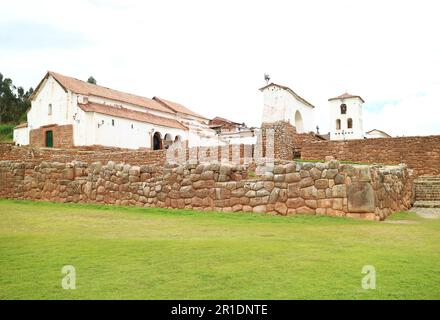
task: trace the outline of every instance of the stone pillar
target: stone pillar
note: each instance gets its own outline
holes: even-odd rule
[[[279,121],[272,123],[263,123],[261,127],[261,131],[263,147],[263,156],[266,152],[268,142],[266,138],[268,135],[267,133],[269,129],[274,129],[274,139],[273,143],[274,153],[274,158],[280,160],[293,160],[294,148],[294,135],[296,134],[296,130],[294,126],[287,122],[283,121]]]

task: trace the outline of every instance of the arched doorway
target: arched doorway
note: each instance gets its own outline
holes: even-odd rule
[[[298,111],[296,111],[295,116],[295,124],[296,130],[298,133],[302,133],[304,131],[303,124],[303,120],[300,112]]]
[[[160,132],[155,132],[153,136],[153,150],[159,150],[163,149],[163,145],[162,138]]]
[[[163,144],[165,149],[168,149],[171,144],[172,146],[173,140],[173,136],[171,134],[167,133],[166,135],[165,133]]]
[[[176,135],[174,141],[174,143],[172,143],[178,147],[183,147],[182,142],[182,137],[180,135]]]

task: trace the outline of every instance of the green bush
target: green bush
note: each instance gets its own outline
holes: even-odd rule
[[[13,139],[13,130],[15,126],[14,124],[0,124],[0,141],[12,141]]]

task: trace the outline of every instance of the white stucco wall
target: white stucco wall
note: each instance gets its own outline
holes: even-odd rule
[[[273,85],[268,87],[263,90],[264,100],[264,104],[262,122],[266,122],[268,123],[282,120],[290,123],[296,127],[298,133],[310,132],[315,130],[314,115],[314,109],[295,97],[288,91],[277,86]],[[295,118],[297,111],[302,121],[298,122]]]
[[[72,94],[69,92],[66,93],[62,87],[50,76],[43,84],[40,88],[40,90],[35,98],[31,101],[31,107],[27,115],[27,119],[29,130],[35,129],[45,125],[53,124],[64,125],[73,123],[72,114],[72,103],[77,102],[72,100]],[[52,115],[49,114],[49,105],[52,104]]]
[[[347,99],[341,99],[329,101],[330,115],[330,140],[338,140],[363,139],[364,137],[363,125],[362,116],[362,108],[363,102],[358,98],[351,98]],[[345,103],[347,107],[346,114],[341,114],[341,104]],[[341,119],[341,128],[337,131],[336,123],[337,119]],[[353,122],[353,128],[351,129],[348,128],[348,119],[351,118]]]
[[[23,128],[18,128],[14,129],[13,134],[13,141],[18,145],[28,145],[29,143],[29,132],[28,127],[21,127]]]
[[[94,141],[89,141],[86,143],[100,145],[134,149],[143,148],[151,148],[152,136],[155,132],[160,132],[162,138],[163,140],[166,134],[170,134],[173,141],[178,134],[182,140],[187,140],[187,131],[181,129],[165,127],[143,122],[121,118],[113,117],[108,115],[97,113],[93,113],[93,117],[91,123],[89,123],[89,131],[93,132]],[[114,120],[114,125],[112,125],[112,120]]]

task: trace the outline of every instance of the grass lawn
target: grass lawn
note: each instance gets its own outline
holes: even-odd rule
[[[389,220],[399,223],[374,222],[340,218],[311,216],[275,217],[266,215],[211,213],[178,210],[55,204],[39,202],[0,200],[0,299],[274,299],[440,299],[440,219],[425,220],[410,213],[397,214]],[[76,268],[77,290],[65,290],[61,288],[63,265],[72,265]],[[364,290],[361,286],[363,265],[374,265],[377,275],[376,290]]]

